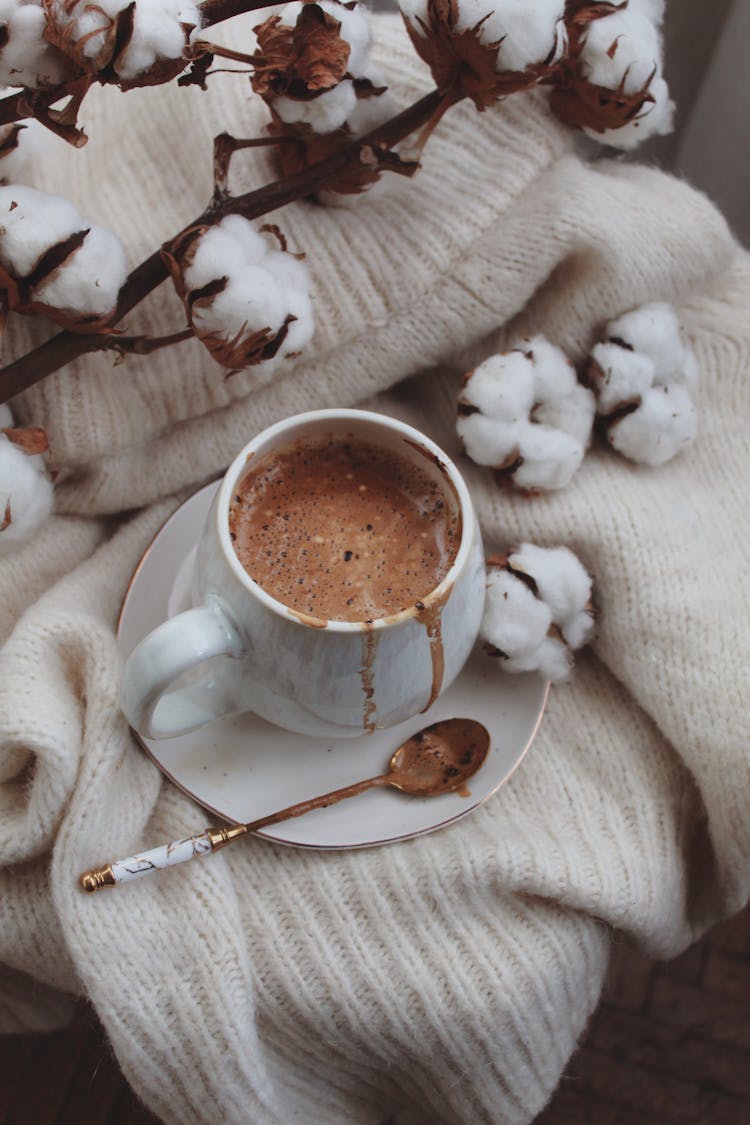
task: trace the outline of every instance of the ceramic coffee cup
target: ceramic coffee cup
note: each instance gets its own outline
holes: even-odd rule
[[[281,727],[313,736],[350,738],[376,728],[392,726],[426,709],[459,673],[475,642],[483,612],[485,577],[480,531],[468,490],[456,467],[430,439],[408,425],[375,413],[335,408],[302,414],[273,425],[253,439],[230,465],[211,507],[198,547],[193,580],[193,607],[157,627],[134,649],[125,665],[121,690],[122,711],[136,731],[151,739],[175,737],[221,716],[250,711]],[[397,613],[371,621],[318,620],[295,611],[273,598],[248,574],[237,557],[230,537],[229,514],[231,499],[253,460],[301,441],[313,441],[332,436],[395,450],[436,482],[460,519],[458,546],[449,571],[427,596]]]

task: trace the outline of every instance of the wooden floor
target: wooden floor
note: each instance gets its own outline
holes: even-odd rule
[[[677,960],[664,964],[649,963],[619,943],[601,1004],[550,1105],[538,1119],[536,1125],[748,1125],[750,1121],[750,908],[719,928]],[[8,1037],[0,1041],[0,1124],[5,1125],[151,1125],[157,1120],[140,1105],[121,1075],[91,1009],[81,1004],[71,1028],[50,1035]]]

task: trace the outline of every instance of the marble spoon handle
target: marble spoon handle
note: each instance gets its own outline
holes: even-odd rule
[[[389,772],[298,803],[252,822],[229,827],[209,828],[198,834],[175,841],[83,873],[79,879],[80,887],[90,894],[106,887],[114,887],[145,875],[153,871],[170,867],[183,862],[208,855],[240,837],[281,821],[300,816],[314,809],[327,806],[356,795],[371,787],[394,784],[394,774]]]
[[[79,881],[85,891],[92,893],[106,887],[112,887],[141,877],[152,871],[166,868],[209,854],[247,832],[251,826],[240,825],[233,828],[207,829],[201,833],[162,845],[82,874]]]

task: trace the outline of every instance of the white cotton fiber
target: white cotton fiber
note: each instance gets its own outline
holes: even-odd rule
[[[606,334],[609,339],[615,338],[623,340],[636,351],[648,356],[653,364],[655,381],[659,382],[673,375],[683,363],[686,351],[679,320],[676,311],[672,305],[665,302],[653,302],[628,312],[607,324]]]
[[[614,90],[620,88],[627,94],[638,92],[653,79],[661,76],[662,49],[661,36],[657,27],[643,12],[629,6],[603,18],[592,20],[588,25],[581,58],[583,76],[591,83]]]
[[[532,357],[534,380],[534,401],[539,402],[549,398],[563,396],[570,392],[577,383],[575,369],[564,352],[541,335],[537,335],[521,342],[518,347]]]
[[[590,641],[593,630],[593,614],[590,608],[592,585],[591,577],[572,551],[565,547],[545,548],[526,543],[507,557],[490,563],[487,575],[485,607],[480,634],[482,639],[505,656],[499,666],[506,671],[538,671],[546,680],[559,681],[567,677],[573,665],[573,651]]]
[[[583,445],[570,435],[542,424],[526,424],[520,437],[519,446],[522,462],[514,474],[514,483],[525,489],[556,490],[566,486],[581,464],[585,451]]]
[[[0,187],[0,260],[16,277],[24,277],[31,273],[40,258],[48,249],[76,232],[86,228],[86,224],[72,203],[62,198],[22,185],[6,185]]]
[[[9,515],[10,522],[0,533],[0,555],[6,554],[31,537],[50,515],[53,504],[53,487],[45,472],[42,456],[26,454],[16,445],[9,441],[5,435],[0,434],[0,526]]]
[[[507,468],[517,453],[521,461],[511,472],[513,483],[524,489],[557,489],[565,486],[579,467],[590,440],[596,401],[590,391],[578,384],[574,368],[563,352],[540,335],[522,341],[509,352],[489,357],[469,375],[459,396],[459,415],[457,430],[470,457],[479,464]],[[475,412],[465,414],[467,405]]]
[[[456,424],[457,432],[463,443],[467,454],[476,464],[491,468],[503,467],[509,459],[517,455],[520,434],[518,424],[501,422],[478,413],[465,416],[460,416]]]
[[[652,385],[655,373],[654,364],[648,356],[638,351],[632,351],[616,343],[607,342],[597,344],[592,351],[592,357],[601,371],[601,376],[596,378],[596,390],[599,412],[605,415],[632,401],[637,401]]]
[[[68,62],[64,55],[45,40],[46,17],[40,3],[35,0],[0,0],[0,25],[7,29],[7,41],[0,51],[0,83],[15,87],[41,88],[54,86],[64,82],[68,74]]]
[[[282,358],[302,350],[312,337],[314,329],[313,311],[309,291],[309,273],[304,263],[288,253],[279,251],[270,251],[263,262],[263,266],[268,272],[285,295],[286,301],[286,313],[296,318],[289,325],[284,341],[278,355]]]
[[[202,289],[214,280],[227,279],[223,289],[207,301],[199,301],[192,305],[190,315],[199,336],[211,336],[230,344],[234,341],[241,352],[242,342],[265,329],[269,329],[269,343],[286,324],[285,335],[273,356],[254,365],[269,376],[281,361],[301,351],[313,336],[314,322],[308,271],[304,263],[290,253],[277,249],[277,242],[272,232],[262,232],[253,222],[232,214],[207,230],[190,250],[192,256],[182,275],[187,293]]]
[[[697,415],[689,391],[679,383],[666,386],[655,386],[646,392],[639,407],[609,427],[609,441],[616,450],[632,460],[652,466],[658,466],[670,460],[694,440],[697,433]]]
[[[533,652],[516,658],[507,670],[520,672],[529,671],[537,671],[543,679],[553,682],[559,682],[567,678],[572,668],[572,654],[565,644],[558,637],[547,635]]]
[[[115,306],[119,292],[127,276],[127,266],[123,244],[115,234],[103,227],[92,225],[81,246],[72,254],[63,267],[55,271],[48,280],[32,291],[34,298],[53,308],[73,311],[78,314],[100,316],[105,314]]]
[[[357,100],[353,84],[350,80],[346,79],[311,100],[298,100],[283,96],[273,98],[272,107],[282,120],[288,124],[306,124],[316,133],[324,135],[342,127],[355,108]]]
[[[523,582],[502,568],[490,568],[488,572],[484,611],[479,636],[512,660],[531,654],[537,649],[546,635],[551,623],[551,611]]]
[[[575,382],[569,392],[562,397],[549,398],[534,409],[533,416],[534,421],[557,430],[563,431],[578,442],[584,450],[588,447],[591,437],[595,407],[595,398],[592,391]]]
[[[565,10],[565,0],[509,0],[458,0],[458,18],[454,26],[457,34],[475,27],[481,22],[479,33],[481,42],[488,46],[500,42],[496,71],[523,71],[528,67],[545,61],[554,51],[558,42],[558,33]]]
[[[566,547],[544,548],[526,542],[510,555],[508,560],[513,570],[519,570],[533,578],[539,595],[550,608],[553,623],[561,627],[585,608],[591,596],[592,580],[584,566],[572,551]]]
[[[486,416],[506,422],[517,422],[527,417],[534,401],[534,371],[532,362],[519,350],[503,354],[491,356],[476,368],[464,385],[459,401],[477,408]]]
[[[89,230],[82,243],[68,258],[32,291],[32,298],[54,309],[67,310],[85,316],[99,316],[111,310],[127,274],[124,249],[118,237],[106,229],[86,222],[68,200],[21,185],[0,186],[0,261],[14,277],[23,278],[29,276],[45,253],[77,232]]]
[[[262,234],[249,222],[240,216],[231,215],[207,230],[199,239],[189,266],[184,269],[185,280],[191,289],[198,289],[221,277],[246,265],[259,264],[268,253],[268,243]]]
[[[203,332],[218,332],[230,339],[239,332],[248,335],[267,327],[274,333],[281,329],[286,313],[285,304],[278,286],[273,284],[270,274],[261,266],[251,265],[229,272],[226,287],[205,305],[195,304],[193,311],[193,320],[196,328]]]
[[[370,132],[397,113],[397,103],[389,91],[385,90],[381,95],[356,98],[355,106],[347,118],[346,125],[354,137],[360,137]],[[366,76],[376,87],[386,86],[383,76],[370,70]]]

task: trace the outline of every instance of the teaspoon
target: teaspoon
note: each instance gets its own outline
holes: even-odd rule
[[[209,828],[200,833],[84,873],[80,877],[80,885],[88,894],[129,881],[153,871],[207,855],[250,833],[279,822],[303,815],[316,808],[324,808],[374,787],[394,787],[411,796],[431,797],[461,790],[482,765],[488,753],[490,742],[489,733],[480,722],[463,717],[435,722],[409,737],[393,754],[386,773],[301,802],[251,822],[230,827]]]

